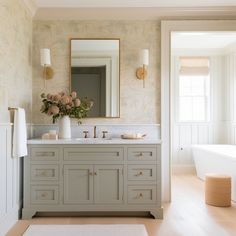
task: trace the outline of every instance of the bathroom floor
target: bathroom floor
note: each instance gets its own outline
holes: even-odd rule
[[[139,217],[36,217],[31,220],[19,220],[14,227],[10,230],[6,236],[21,236],[29,224],[145,224],[145,225],[150,236],[227,236],[236,236],[236,226],[235,222],[236,216],[236,203],[232,203],[232,207],[224,208],[209,206],[204,203],[204,183],[195,176],[193,175],[175,175],[172,179],[172,204],[164,204],[164,220],[156,220],[151,218]]]

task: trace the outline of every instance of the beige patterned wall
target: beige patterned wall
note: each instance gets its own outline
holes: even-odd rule
[[[43,92],[57,92],[62,90],[69,91],[69,39],[73,37],[88,38],[120,38],[121,63],[120,74],[121,93],[120,106],[121,110],[120,118],[110,119],[87,119],[82,122],[85,123],[148,123],[152,124],[160,122],[160,23],[155,21],[35,21],[33,24],[33,113],[33,123],[38,124],[51,123],[51,119],[39,111],[41,106],[40,94]],[[40,60],[39,49],[46,47],[51,48],[52,63],[55,74],[53,79],[47,82],[46,90],[44,87],[42,75],[42,69],[40,65]],[[142,81],[137,80],[135,74],[136,69],[139,65],[139,50],[147,47],[150,51],[150,56],[149,77],[146,83],[146,88],[143,88]]]
[[[1,0],[0,3],[0,111],[6,111],[8,106],[13,106],[11,107],[19,106],[26,109],[27,117],[27,122],[31,122],[32,89],[32,70],[31,59],[32,37],[32,18],[25,8],[21,0]],[[1,123],[1,116],[0,121]]]

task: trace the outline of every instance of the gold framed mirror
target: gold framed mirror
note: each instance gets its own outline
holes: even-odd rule
[[[106,39],[98,38],[72,38],[70,41],[70,91],[76,91],[80,98],[87,98],[93,100],[94,104],[88,116],[90,118],[120,118],[120,39],[114,38],[104,38]]]

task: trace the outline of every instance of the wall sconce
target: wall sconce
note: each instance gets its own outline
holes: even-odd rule
[[[137,69],[136,72],[136,76],[139,80],[143,80],[143,88],[145,88],[145,79],[147,78],[148,70],[147,72],[147,67],[149,64],[149,50],[147,49],[143,49],[142,51],[141,49],[140,58],[141,64],[142,66]]]
[[[54,72],[52,68],[51,67],[51,62],[50,49],[44,48],[45,49],[41,49],[40,51],[41,63],[41,67],[42,65],[44,67],[43,72],[44,84],[46,87],[46,80],[52,79],[54,74]]]

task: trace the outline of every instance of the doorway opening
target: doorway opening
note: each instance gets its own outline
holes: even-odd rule
[[[171,36],[173,32],[185,32],[189,33],[193,32],[199,32],[203,33],[208,32],[236,32],[236,20],[184,20],[178,21],[162,21],[161,24],[161,130],[162,148],[161,152],[162,158],[162,202],[171,202],[171,190],[172,164],[173,166],[172,157],[172,105],[171,96],[172,88],[171,65]]]
[[[195,157],[192,152],[193,146],[203,145],[207,147],[214,147],[211,145],[226,144],[236,144],[235,134],[236,128],[236,92],[236,32],[232,31],[223,32],[215,31],[207,31],[177,32],[173,31],[171,34],[171,51],[170,55],[171,61],[170,71],[171,83],[170,87],[171,117],[170,125],[171,133],[171,150],[172,176],[193,175],[203,180],[206,173],[215,171],[211,166],[203,170],[195,167]],[[230,174],[225,169],[223,174]]]

